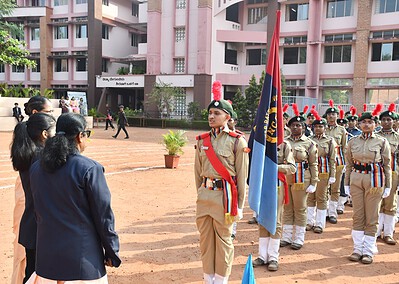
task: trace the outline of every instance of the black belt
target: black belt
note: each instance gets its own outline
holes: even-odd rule
[[[303,167],[306,171],[309,167],[309,163],[308,162],[304,162]]]
[[[368,166],[355,164],[353,166],[355,170],[364,171],[371,171],[371,165],[366,165]]]

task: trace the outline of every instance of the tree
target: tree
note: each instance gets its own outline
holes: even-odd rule
[[[10,34],[21,34],[22,32],[19,26],[5,21],[0,21],[0,64],[9,64],[19,66],[35,67],[36,65],[35,61],[30,60],[26,57],[31,53],[25,49],[26,43],[22,41],[12,38]],[[4,16],[10,15],[16,6],[13,0],[0,0],[0,20],[3,20]]]
[[[161,117],[169,117],[173,111],[175,106],[175,101],[176,97],[181,96],[183,92],[182,88],[178,87],[174,87],[170,84],[160,81],[155,83],[151,93],[147,94],[150,103],[155,104]]]

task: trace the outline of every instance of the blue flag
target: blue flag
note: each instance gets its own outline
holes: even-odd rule
[[[252,264],[252,256],[251,253],[248,257],[244,271],[242,280],[242,284],[256,284],[253,267]]]
[[[277,215],[278,185],[278,174],[277,145],[283,142],[284,132],[283,131],[281,88],[279,54],[279,39],[280,11],[277,12],[276,24],[270,48],[265,78],[254,124],[249,140],[249,145],[251,152],[249,187],[249,194],[248,199],[251,209],[257,213],[258,217],[258,222],[272,234],[276,232]]]

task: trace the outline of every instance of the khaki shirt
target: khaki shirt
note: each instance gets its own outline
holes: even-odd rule
[[[286,139],[290,144],[292,148],[294,158],[296,163],[307,161],[309,166],[308,171],[309,169],[310,175],[310,185],[316,186],[318,179],[318,157],[317,148],[314,142],[303,134],[297,141],[291,136]]]
[[[388,133],[384,133],[382,130],[375,133],[387,139],[389,143],[391,151],[392,159],[396,159],[396,166],[397,166],[395,170],[396,173],[399,173],[399,134],[396,132],[392,130],[392,131]],[[392,160],[391,161],[391,166],[392,164]]]
[[[325,134],[334,138],[336,142],[337,145],[342,148],[343,151],[343,153],[346,148],[347,142],[347,134],[346,130],[343,126],[338,125],[334,126],[327,126],[326,128],[326,132]]]
[[[291,146],[287,141],[283,141],[278,147],[278,171],[283,173],[286,174],[294,174],[296,171],[296,165]]]
[[[291,135],[291,131],[289,127],[288,126],[284,126],[284,139],[290,136]]]
[[[337,151],[336,149],[337,145],[335,141],[336,140],[331,137],[324,134],[323,134],[319,140],[316,136],[309,137],[315,142],[315,143],[318,150],[318,157],[326,157],[326,155],[329,159],[329,177],[335,177],[336,171],[336,159]]]
[[[385,188],[391,188],[391,152],[388,140],[374,133],[373,132],[369,138],[365,139],[362,134],[358,136],[353,138],[348,142],[348,146],[345,155],[346,162],[347,164],[346,168],[352,172],[353,166],[355,161],[362,163],[381,163],[383,164],[385,179]],[[350,173],[345,175],[345,185],[350,185]]]
[[[243,209],[246,195],[246,185],[248,174],[249,157],[247,151],[247,141],[242,137],[239,138],[237,144],[236,142],[237,138],[232,137],[227,133],[231,131],[227,127],[215,137],[211,133],[211,143],[218,158],[228,171],[231,176],[235,176],[237,180],[238,202],[238,207]],[[198,140],[195,155],[195,163],[194,167],[195,175],[195,180],[197,189],[200,189],[204,177],[215,179],[220,179],[222,178],[213,167],[208,158],[203,147],[203,140]]]

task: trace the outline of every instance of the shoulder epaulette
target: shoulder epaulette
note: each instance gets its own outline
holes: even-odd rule
[[[232,131],[229,131],[228,135],[229,133],[229,136],[239,139],[237,138],[240,138],[242,135]]]
[[[210,135],[210,132],[206,132],[201,134],[197,136],[196,135],[196,140],[202,140]]]

